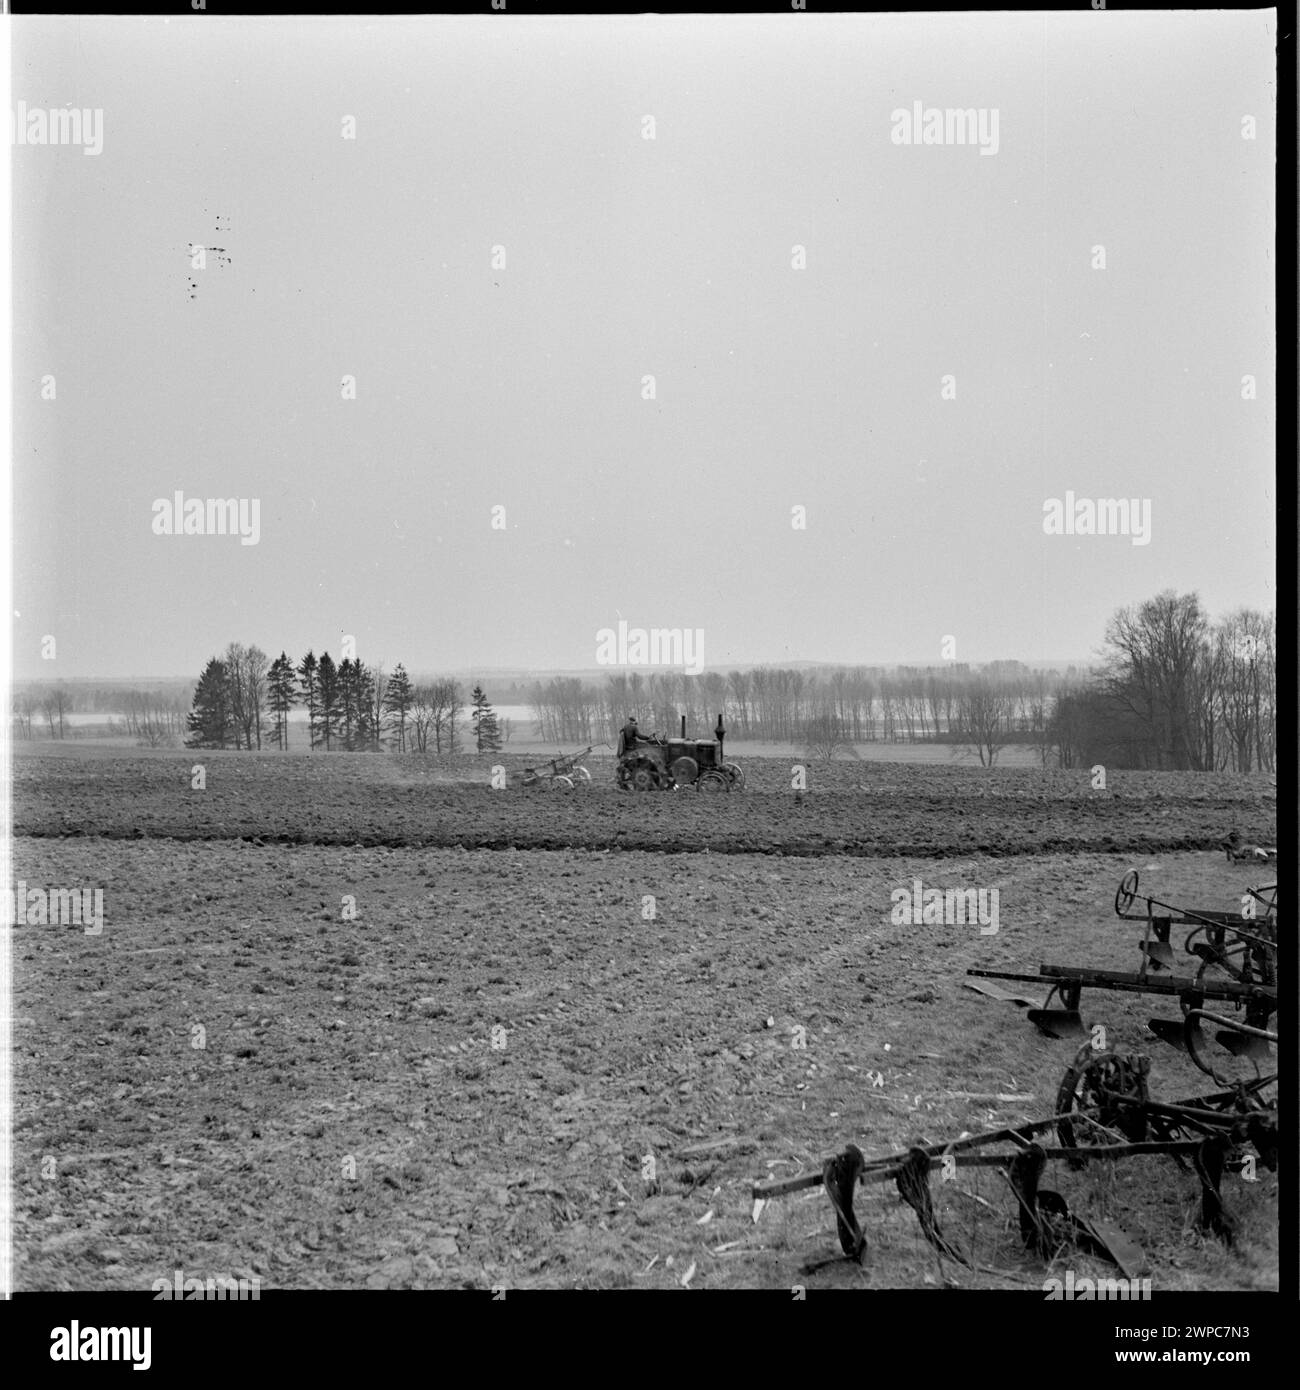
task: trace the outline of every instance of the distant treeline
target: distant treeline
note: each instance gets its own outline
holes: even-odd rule
[[[675,733],[683,713],[690,733],[704,735],[721,713],[729,738],[786,744],[829,756],[853,743],[953,743],[975,749],[983,765],[994,765],[1001,748],[1013,743],[1033,745],[1044,765],[1251,771],[1275,769],[1276,670],[1274,617],[1244,609],[1212,625],[1194,596],[1166,592],[1133,609],[1119,610],[1107,626],[1103,662],[1095,671],[1035,671],[1016,661],[999,661],[977,668],[954,664],[939,668],[840,668],[829,671],[763,668],[693,676],[675,672],[617,674],[600,684],[569,677],[534,683],[526,695],[542,737],[557,744],[603,741],[632,714],[643,732]]]
[[[1134,608],[1119,609],[1107,625],[1101,662],[1094,670],[1035,671],[1016,661],[923,668],[751,669],[701,673],[619,671],[600,683],[566,676],[506,687],[503,702],[530,706],[538,737],[555,746],[610,743],[629,714],[644,732],[676,733],[682,714],[693,737],[710,734],[720,713],[729,740],[779,743],[829,758],[857,743],[949,743],[973,749],[988,766],[1009,743],[1033,746],[1044,766],[1256,771],[1276,768],[1276,656],[1274,615],[1244,609],[1213,623],[1196,596],[1165,592]],[[110,729],[148,745],[229,748],[290,747],[294,737],[315,750],[436,752],[496,751],[511,740],[511,720],[498,719],[480,685],[467,705],[461,684],[448,677],[413,682],[401,664],[389,675],[354,658],[307,655],[295,664],[283,651],[273,662],[261,649],[232,642],[187,691],[27,685],[13,693],[13,727],[18,738],[67,736],[69,715],[84,709],[111,711]],[[303,709],[305,727],[290,733],[290,710]]]
[[[603,741],[631,715],[643,732],[677,733],[682,714],[693,737],[711,732],[720,713],[729,739],[802,745],[814,728],[833,725],[842,743],[947,741],[967,744],[981,727],[988,695],[996,695],[1005,742],[1041,735],[1052,699],[1066,679],[1056,672],[1035,672],[1018,662],[1003,660],[977,670],[963,664],[938,669],[845,667],[826,671],[774,668],[690,675],[674,672],[611,675],[602,686],[569,677],[534,683],[526,696],[542,737],[554,742]]]
[[[149,688],[99,687],[36,684],[13,690],[11,702],[11,722],[15,738],[30,741],[39,732],[52,739],[61,739],[76,731],[69,716],[93,712],[108,714],[104,729],[110,736],[127,736],[144,746],[176,746],[184,732],[193,686],[181,691]]]

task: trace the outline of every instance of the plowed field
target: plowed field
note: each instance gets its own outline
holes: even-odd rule
[[[608,761],[592,760],[594,785],[571,793],[490,789],[488,764],[388,757],[104,752],[74,746],[15,757],[13,876],[31,888],[102,887],[105,927],[14,926],[15,1258],[18,1288],[142,1288],[174,1274],[260,1278],[264,1287],[655,1287],[918,1286],[950,1279],[967,1286],[1040,1288],[1045,1271],[1018,1249],[1010,1193],[987,1171],[938,1188],[938,1212],[986,1269],[942,1268],[891,1186],[860,1189],[868,1258],[804,1273],[803,1264],[837,1252],[831,1209],[820,1192],[770,1203],[754,1221],[750,1182],[816,1164],[853,1139],[868,1155],[1048,1115],[1074,1046],[1039,1035],[1016,1008],[965,988],[967,967],[1034,971],[1041,959],[1135,969],[1137,926],[1115,920],[1114,889],[1125,869],[1138,868],[1144,892],[1221,909],[1271,873],[1228,864],[1215,845],[1231,827],[1272,845],[1276,810],[1272,779],[1114,773],[1095,791],[1087,773],[848,763],[808,767],[808,791],[795,795],[790,760],[746,760],[749,789],[732,797],[618,794]],[[1167,1159],[1135,1159],[1108,1174],[1049,1171],[1048,1182],[1146,1247],[1154,1288],[1274,1288],[1277,1177],[1224,1181],[1243,1234],[1231,1251],[1195,1232],[1199,1185]],[[1106,1024],[1112,1045],[1150,1053],[1154,1093],[1173,1099],[1205,1092],[1209,1081],[1144,1028],[1147,1017],[1177,1010],[1165,999],[1085,993],[1084,1020]],[[890,893],[913,883],[999,891],[999,927],[895,925]],[[1077,1254],[1076,1274],[1116,1272]]]

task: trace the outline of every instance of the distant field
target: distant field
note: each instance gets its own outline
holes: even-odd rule
[[[752,787],[738,796],[617,793],[609,760],[593,762],[594,786],[571,793],[488,789],[486,761],[140,752],[51,744],[15,750],[15,876],[32,885],[104,887],[104,934],[39,926],[14,927],[14,1237],[18,1288],[142,1288],[175,1270],[259,1278],[269,1287],[674,1287],[693,1264],[692,1287],[924,1287],[940,1277],[934,1256],[891,1188],[860,1189],[869,1257],[804,1275],[803,1262],[837,1251],[830,1204],[817,1192],[773,1202],[753,1221],[750,1182],[816,1165],[852,1138],[869,1154],[1048,1115],[1074,1047],[1038,1035],[1018,1009],[965,988],[968,966],[1033,970],[1042,959],[1134,969],[1138,928],[1113,917],[1117,880],[1136,867],[1146,891],[1229,909],[1251,876],[1214,847],[1228,828],[1273,843],[1277,794],[1270,778],[1115,773],[1103,794],[1081,773],[873,763],[812,768],[808,794],[794,798],[786,760],[746,760]],[[1232,1251],[1195,1232],[1198,1183],[1167,1160],[1135,1159],[1109,1173],[1050,1170],[1045,1181],[1146,1248],[1155,1288],[1275,1288],[1278,1177],[1223,1185],[1242,1232]],[[998,1274],[946,1268],[962,1286],[1042,1288],[1043,1267],[1020,1251],[1005,1183],[986,1170],[937,1189],[938,1218]],[[1154,1093],[1174,1099],[1203,1093],[1207,1079],[1144,1028],[1165,1001],[1095,993],[1085,996],[1085,1021],[1105,1023],[1113,1044],[1152,1054]],[[998,889],[999,931],[893,924],[890,892],[918,877],[927,885]],[[1115,1273],[1079,1253],[1076,1276]],[[189,789],[194,762],[206,765],[207,790]]]
[[[18,744],[13,760],[15,833],[198,838],[257,838],[298,842],[554,849],[572,847],[822,855],[986,853],[993,855],[1047,851],[1153,852],[1216,847],[1230,828],[1270,843],[1277,808],[1274,779],[1233,775],[1111,772],[1105,791],[1093,790],[1088,771],[842,761],[806,763],[808,792],[798,798],[791,792],[791,761],[737,755],[749,778],[743,794],[708,798],[690,790],[642,796],[619,792],[613,785],[614,761],[608,754],[587,759],[593,784],[570,793],[490,789],[492,765],[517,771],[538,759],[524,755],[442,758],[415,755],[305,754],[115,750],[88,744]],[[191,766],[207,768],[206,791],[191,791]]]
[[[854,745],[851,754],[846,750],[840,754],[840,760],[890,761],[916,763],[979,763],[974,748],[953,744],[865,742]],[[128,735],[107,732],[111,715],[80,713],[64,717],[74,734],[66,740],[48,740],[44,725],[37,723],[37,737],[24,747],[42,747],[49,743],[68,742],[123,750],[137,747],[137,739]],[[579,740],[560,745],[537,736],[531,715],[521,707],[515,707],[515,725],[503,752],[552,756],[581,750],[585,743]],[[805,760],[807,751],[791,744],[739,740],[727,739],[727,751],[737,757],[789,757],[793,760]],[[997,765],[1008,767],[1039,767],[1042,761],[1034,748],[1017,744],[1005,747],[998,752]],[[290,720],[290,752],[308,751],[306,716],[297,710]],[[597,751],[612,755],[617,735],[611,735],[607,745],[596,741]],[[468,743],[468,736],[462,731],[461,743]],[[335,756],[317,749],[319,756]]]

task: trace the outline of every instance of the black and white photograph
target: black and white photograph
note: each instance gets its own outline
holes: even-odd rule
[[[1294,138],[1294,9],[814,12],[564,14],[492,0],[465,14],[246,14],[190,0],[167,14],[6,14],[9,432],[3,969],[6,1296],[135,1295],[110,1321],[49,1301],[39,1356],[181,1370],[148,1335],[159,1303],[456,1291],[507,1304],[539,1292],[851,1294],[961,1310],[971,1292],[1031,1301],[1104,1303],[1078,1363],[1249,1361],[1251,1312],[1294,1281],[1296,1235],[1278,1217],[1295,1127],[1279,1126],[1279,1054],[1294,1062],[1294,922],[1277,800],[1294,807],[1294,753],[1278,735],[1296,631],[1289,569],[1279,656],[1277,528],[1294,526],[1293,388]]]

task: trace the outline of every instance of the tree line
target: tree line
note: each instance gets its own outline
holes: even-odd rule
[[[1275,615],[1243,608],[1214,623],[1202,609],[1198,595],[1166,591],[1139,605],[1119,610],[1107,624],[1104,665],[1085,682],[1060,694],[1053,711],[1049,736],[1061,766],[1112,765],[1123,767],[1207,771],[1276,772],[1277,742],[1277,672]]]
[[[73,730],[70,715],[87,712],[106,712],[109,716],[105,724],[110,734],[132,737],[139,745],[153,747],[174,746],[185,732],[186,711],[190,702],[188,694],[157,689],[112,687],[104,689],[59,684],[16,687],[11,693],[11,725],[15,739],[32,740],[40,728],[50,740],[66,738]]]
[[[721,713],[729,739],[803,745],[813,733],[829,735],[837,746],[856,743],[983,742],[996,730],[998,742],[1042,740],[1054,698],[1078,674],[1034,671],[1017,661],[1000,661],[975,670],[967,664],[951,664],[943,668],[899,668],[845,667],[828,670],[761,668],[689,675],[672,671],[610,675],[603,685],[569,677],[534,683],[526,695],[540,736],[555,743],[602,742],[631,714],[643,731],[678,732],[683,713],[691,736],[707,736]]]
[[[689,675],[672,671],[610,675],[602,685],[569,676],[533,683],[526,694],[541,737],[558,744],[602,742],[632,714],[642,730],[676,734],[682,713],[691,736],[708,736],[720,712],[730,739],[783,743],[831,756],[858,743],[950,743],[974,750],[983,766],[993,766],[1003,748],[1016,743],[1033,746],[1043,766],[1103,765],[1142,769],[1276,771],[1276,616],[1244,608],[1212,622],[1195,594],[1166,593],[1116,613],[1107,625],[1098,668],[1036,671],[1017,661],[997,661],[977,668],[955,663],[939,668],[750,669]]]
[[[318,657],[310,650],[295,664],[283,650],[273,661],[261,648],[230,642],[222,656],[211,658],[198,680],[187,720],[187,747],[256,750],[266,746],[287,751],[291,745],[290,711],[300,706],[306,713],[306,746],[325,751],[383,751],[453,754],[464,750],[467,734],[475,752],[499,752],[503,738],[500,722],[481,686],[474,687],[468,720],[462,686],[450,677],[414,684],[401,663],[390,673],[350,656],[336,662],[326,650]]]
[[[683,713],[691,736],[709,736],[720,713],[729,740],[773,742],[834,756],[860,743],[948,743],[972,749],[990,767],[1009,743],[1033,746],[1043,765],[1272,772],[1276,770],[1276,625],[1274,616],[1245,608],[1212,622],[1195,594],[1165,593],[1114,614],[1107,626],[1097,667],[1042,672],[1015,661],[937,667],[756,668],[691,675],[673,671],[619,672],[598,683],[568,676],[513,686],[504,698],[530,706],[538,736],[554,746],[613,744],[614,732],[633,714],[643,732],[676,733]],[[81,708],[110,709],[121,721],[109,725],[152,747],[173,744],[183,735],[189,747],[288,749],[294,736],[323,751],[494,752],[510,739],[510,721],[499,719],[479,684],[467,703],[460,683],[448,677],[413,682],[401,664],[393,670],[309,652],[295,664],[284,651],[273,661],[257,647],[231,643],[221,657],[212,657],[192,693],[31,685],[13,691],[12,720],[16,738],[32,738],[39,727],[60,738],[70,730],[67,716]],[[290,710],[306,713],[302,734],[291,734]]]

